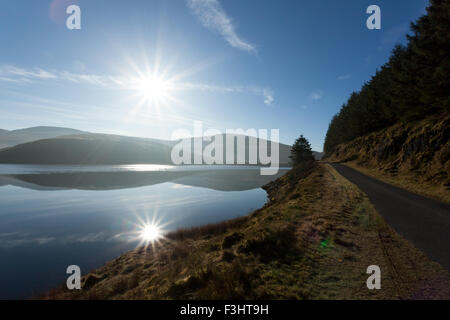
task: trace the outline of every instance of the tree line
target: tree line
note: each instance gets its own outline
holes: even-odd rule
[[[407,35],[407,45],[397,45],[393,50],[388,62],[382,66],[370,80],[364,84],[359,92],[353,92],[348,100],[331,120],[325,139],[324,152],[330,155],[338,144],[349,142],[355,138],[389,126],[400,121],[409,122],[433,114],[450,111],[450,79],[449,75],[450,67],[450,0],[431,0],[426,14],[410,25],[412,34]]]

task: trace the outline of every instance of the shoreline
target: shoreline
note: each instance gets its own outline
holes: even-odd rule
[[[301,168],[295,168],[282,177],[264,187],[269,196],[269,201],[261,208],[246,216],[216,224],[181,230],[167,235],[167,239],[159,246],[141,247],[126,253],[82,277],[82,290],[74,292],[60,287],[36,297],[40,299],[203,299],[405,299],[420,291],[423,286],[437,277],[447,277],[448,273],[392,230],[375,210],[366,196],[327,164],[313,162]],[[370,291],[361,289],[367,278],[365,273],[367,265],[379,264],[385,275],[382,290]],[[414,275],[406,271],[413,267],[417,270]],[[427,298],[435,298],[438,293],[428,294]]]

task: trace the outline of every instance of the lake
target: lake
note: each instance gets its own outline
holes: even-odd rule
[[[217,222],[245,215],[264,205],[268,196],[261,187],[287,172],[290,168],[282,168],[277,176],[261,176],[259,167],[237,166],[184,166],[180,167],[152,165],[97,166],[46,166],[24,165],[0,165],[0,299],[26,298],[36,293],[42,292],[65,282],[67,265],[79,265],[84,274],[142,243],[142,227],[153,220],[162,233],[182,228]]]

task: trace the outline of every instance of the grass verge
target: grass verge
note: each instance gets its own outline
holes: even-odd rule
[[[423,182],[424,181],[419,182],[416,176],[408,173],[397,173],[394,175],[389,172],[379,170],[375,168],[368,168],[358,164],[356,161],[342,163],[366,175],[381,181],[404,189],[414,193],[450,204],[450,192],[448,186],[436,185],[438,184]]]

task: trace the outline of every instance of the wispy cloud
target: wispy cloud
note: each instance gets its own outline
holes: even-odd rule
[[[252,87],[251,89],[255,94],[260,95],[264,98],[264,103],[267,105],[272,105],[275,99],[274,96],[274,92],[269,88],[264,88]]]
[[[27,69],[21,68],[14,66],[8,65],[0,66],[0,81],[4,81],[24,83],[29,83],[34,80],[61,80],[73,82],[78,83],[84,83],[105,86],[115,82],[110,77],[106,77],[102,76],[86,74],[76,74],[65,71],[62,72],[48,71],[38,68],[34,69]]]
[[[349,79],[353,76],[350,74],[343,74],[345,75],[341,75],[337,77],[337,80],[341,80],[340,81]]]
[[[224,93],[251,93],[258,96],[262,97],[265,104],[268,105],[272,105],[275,100],[273,90],[269,88],[264,88],[256,86],[238,86],[232,87],[209,85],[210,84],[194,83],[185,82],[177,85],[178,89],[185,90],[192,90],[194,89],[206,91]]]
[[[235,30],[236,29],[230,17],[226,13],[218,0],[187,0],[187,4],[190,9],[197,17],[204,27],[219,33],[232,47],[249,52],[256,52],[256,46],[244,40],[238,36]]]
[[[18,76],[26,78],[32,78],[51,79],[55,79],[57,76],[51,73],[41,69],[37,69],[33,71],[26,70],[21,68],[14,67],[14,66],[7,65],[2,67],[2,71],[1,69],[0,72],[9,74],[14,76]]]
[[[225,93],[229,92],[231,93],[242,92],[245,90],[241,87],[236,87],[218,86],[209,84],[190,82],[181,82],[183,83],[178,83],[176,87],[177,87],[178,90],[198,90],[202,91],[219,92]]]
[[[17,83],[24,82],[23,80],[17,79],[6,77],[0,77],[0,81],[2,82],[6,82]]]
[[[272,104],[274,101],[274,96],[272,91],[264,89],[266,90],[263,91],[264,99],[264,103],[268,105],[272,105]]]
[[[310,94],[309,98],[312,100],[316,101],[322,99],[323,95],[324,97],[324,92],[320,90],[319,91],[315,91]]]
[[[26,69],[8,65],[0,66],[0,82],[14,83],[27,85],[34,82],[45,81],[58,81],[74,83],[84,85],[96,86],[108,89],[119,90],[129,90],[134,87],[139,80],[137,77],[132,77],[108,75],[101,75],[74,73],[66,71],[49,71],[41,69]],[[188,82],[175,82],[171,84],[171,89],[175,91],[187,91],[194,90],[207,91],[221,93],[244,93],[251,94],[262,97],[263,101],[266,105],[272,105],[275,101],[273,89],[269,88],[257,86],[219,86],[211,84]]]

